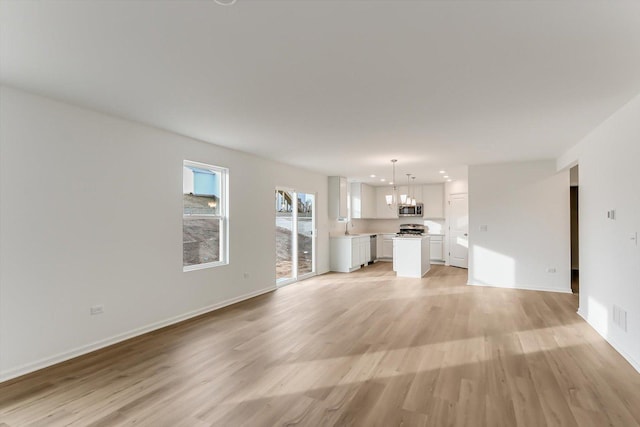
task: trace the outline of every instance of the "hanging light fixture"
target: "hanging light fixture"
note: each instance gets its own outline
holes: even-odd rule
[[[400,204],[403,205],[410,205],[411,203],[410,190],[409,180],[410,181],[411,174],[407,173],[407,184],[408,182],[407,189],[407,194],[404,194],[400,195]]]
[[[415,197],[415,184],[413,184],[412,201],[411,202],[412,206],[416,206],[417,202],[416,198]],[[415,176],[412,176],[412,182],[414,183],[416,178]]]
[[[397,159],[393,159],[391,160],[392,164],[392,178],[393,180],[391,184],[393,185],[392,190],[392,194],[387,194],[385,197],[387,205],[390,208],[395,204],[397,203],[397,190],[396,183],[395,168],[397,161]]]

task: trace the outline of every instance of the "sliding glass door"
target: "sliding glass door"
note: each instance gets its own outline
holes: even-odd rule
[[[314,236],[315,222],[314,214],[315,206],[315,194],[297,193],[298,206],[297,215],[297,273],[298,277],[302,277],[315,273],[314,256],[315,249],[314,246],[315,240]]]
[[[277,188],[275,192],[276,226],[276,279],[278,287],[315,274],[315,194],[300,193],[290,189]]]
[[[293,248],[295,247],[294,238],[295,239],[293,213],[294,215],[294,192],[282,189],[277,189],[275,194],[276,198],[276,283],[283,283],[294,279],[294,253]]]

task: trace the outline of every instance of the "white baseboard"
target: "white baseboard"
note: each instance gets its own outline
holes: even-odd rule
[[[274,286],[249,293],[189,312],[160,321],[120,334],[101,340],[49,357],[8,370],[0,372],[0,383],[45,368],[106,347],[167,326],[181,322],[200,315],[208,313],[242,301],[276,290],[277,288]]]
[[[622,356],[636,371],[640,373],[640,363],[633,359],[629,354],[624,351],[619,343],[613,338],[609,337],[597,328],[590,321],[586,315],[579,309],[576,313],[590,326]]]
[[[560,293],[566,293],[571,294],[572,292],[570,288],[564,289],[549,288],[532,286],[527,285],[507,286],[494,285],[482,284],[467,282],[467,285],[471,286],[488,287],[504,289],[526,290],[533,291],[555,292]]]

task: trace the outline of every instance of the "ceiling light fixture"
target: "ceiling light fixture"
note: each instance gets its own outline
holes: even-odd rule
[[[395,169],[397,161],[397,159],[393,159],[391,160],[392,164],[392,173],[393,181],[389,184],[393,185],[392,192],[391,194],[387,194],[385,197],[387,205],[390,209],[395,204],[397,204],[397,189],[395,185],[396,180],[395,175]]]
[[[214,0],[215,2],[216,3],[223,6],[230,6],[234,4],[235,4],[236,0]]]
[[[370,177],[370,178],[374,178],[377,176],[375,174],[371,174]]]
[[[381,182],[385,182],[387,180],[385,178],[381,178],[380,180]]]
[[[444,175],[445,180],[446,178],[450,178],[449,177],[448,175]]]
[[[440,174],[444,174],[447,172],[443,170],[440,170],[439,172]]]

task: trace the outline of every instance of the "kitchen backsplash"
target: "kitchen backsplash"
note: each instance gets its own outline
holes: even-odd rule
[[[356,219],[348,222],[348,226],[346,222],[332,221],[330,223],[330,236],[343,235],[347,226],[350,234],[366,233],[370,231],[366,227],[365,222],[370,220],[364,220]]]
[[[424,224],[427,228],[428,226],[429,233],[438,234],[445,234],[445,221],[443,220],[424,220]]]

